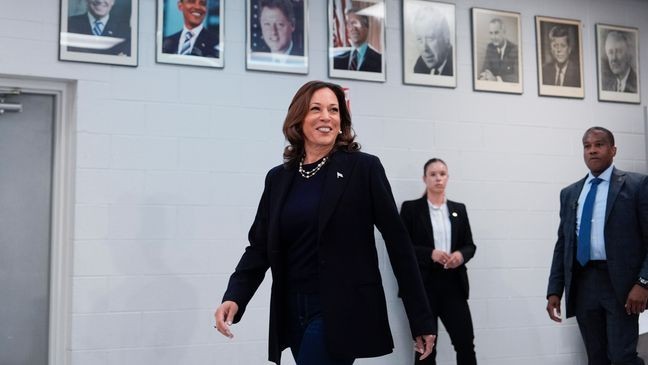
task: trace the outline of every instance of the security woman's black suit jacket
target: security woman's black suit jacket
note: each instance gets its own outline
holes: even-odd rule
[[[431,256],[432,252],[435,247],[433,232],[427,197],[423,197],[416,200],[405,201],[402,206],[400,214],[413,242],[418,262],[424,282],[426,275],[433,275],[434,270],[444,270],[442,265],[432,261]],[[451,230],[451,251],[461,251],[465,262],[456,269],[460,276],[466,300],[469,295],[469,283],[465,264],[474,256],[476,249],[473,239],[465,205],[448,199],[446,203],[450,214]]]
[[[320,203],[318,223],[319,289],[322,304],[326,344],[331,354],[347,358],[375,357],[392,352],[394,346],[389,327],[384,290],[381,281],[374,235],[374,225],[379,229],[384,239],[392,267],[398,283],[413,336],[436,333],[436,324],[432,319],[409,236],[399,217],[388,180],[378,158],[365,153],[337,151],[329,160]],[[250,299],[264,278],[266,270],[270,267],[273,277],[270,308],[269,341],[269,360],[279,364],[281,353],[287,346],[282,334],[282,294],[285,287],[283,260],[286,256],[280,241],[279,220],[281,209],[294,178],[299,178],[295,168],[286,169],[282,164],[270,170],[266,177],[264,189],[254,222],[249,233],[250,242],[231,277],[223,300],[235,301],[240,306],[234,322],[240,321]]]

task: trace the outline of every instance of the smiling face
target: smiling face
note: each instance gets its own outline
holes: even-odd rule
[[[363,21],[357,14],[353,13],[348,13],[346,19],[346,26],[349,38],[349,40],[354,47],[358,47],[367,41],[368,33],[368,28]]]
[[[104,17],[109,14],[114,4],[114,0],[87,0],[88,10],[94,17],[98,19]]]
[[[179,10],[183,13],[184,23],[188,29],[192,29],[202,24],[206,15],[207,11],[207,0],[178,0],[178,6]]]
[[[264,7],[261,12],[260,17],[260,22],[262,31],[263,39],[270,49],[272,53],[284,53],[290,46],[292,39],[292,34],[295,29],[294,25],[288,17],[278,8]]]
[[[587,167],[594,176],[598,176],[610,166],[616,153],[616,148],[605,133],[599,130],[592,130],[587,132],[583,138],[583,144],[584,160]]]
[[[304,146],[306,154],[312,153],[321,154],[316,151],[328,153],[333,147],[341,127],[340,111],[337,97],[331,89],[324,87],[314,92],[309,104],[308,111],[302,123],[302,131],[304,139]]]
[[[628,69],[630,62],[630,54],[627,43],[624,39],[614,33],[610,33],[607,38],[605,44],[605,52],[608,59],[610,70],[619,77],[623,77]]]
[[[423,180],[426,186],[427,193],[436,194],[444,194],[449,176],[447,167],[444,163],[437,161],[428,165],[425,171],[425,175],[423,176]]]

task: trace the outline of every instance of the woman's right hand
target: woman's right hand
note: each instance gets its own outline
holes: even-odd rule
[[[216,323],[215,327],[220,333],[229,338],[233,338],[233,334],[230,330],[230,327],[233,323],[234,318],[239,309],[237,304],[232,301],[225,301],[218,307],[215,313],[215,317]]]
[[[443,251],[437,249],[433,249],[431,257],[433,261],[434,262],[438,263],[443,266],[447,265],[446,264],[450,259],[451,258],[449,254]]]

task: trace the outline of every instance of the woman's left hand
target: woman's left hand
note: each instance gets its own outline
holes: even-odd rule
[[[436,335],[423,335],[421,336],[417,336],[415,340],[415,352],[421,353],[420,360],[423,360],[428,357],[431,353],[435,343]]]
[[[450,255],[450,259],[444,264],[444,268],[447,269],[453,269],[461,265],[464,261],[462,253],[460,251],[456,251],[451,254]]]

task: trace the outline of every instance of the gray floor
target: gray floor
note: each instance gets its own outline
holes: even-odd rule
[[[648,333],[639,336],[639,340],[637,348],[638,353],[641,358],[648,361]]]

